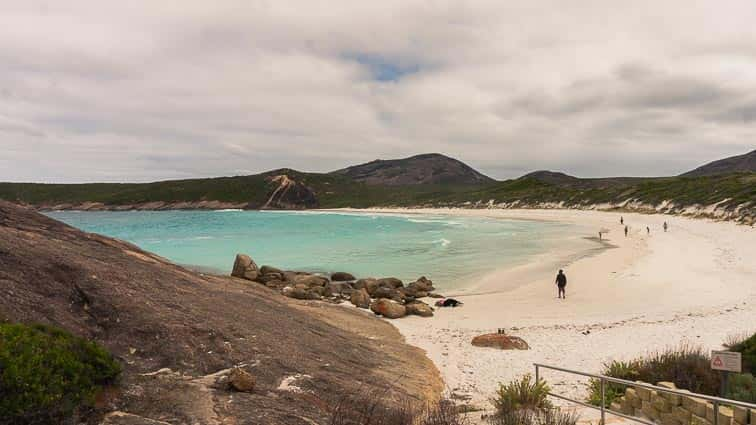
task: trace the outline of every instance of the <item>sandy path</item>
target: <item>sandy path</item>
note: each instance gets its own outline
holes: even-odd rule
[[[564,265],[560,259],[537,258],[537,263],[492,273],[480,281],[471,283],[471,293],[486,293],[482,295],[458,295],[466,306],[456,309],[440,309],[432,320],[413,317],[392,321],[410,343],[423,348],[441,371],[448,387],[457,393],[469,395],[474,402],[483,405],[501,381],[507,381],[533,370],[532,363],[539,362],[598,373],[603,363],[612,359],[627,359],[649,352],[688,342],[710,349],[719,348],[728,335],[756,331],[756,229],[736,224],[667,216],[564,210],[421,210],[416,212],[564,221],[585,225],[593,229],[607,228],[612,231],[605,237],[615,247]],[[476,335],[494,331],[500,327],[509,328],[511,333],[523,337],[533,348],[527,351],[511,352],[473,347],[469,341]],[[557,392],[579,396],[585,395],[584,379],[548,372],[546,377]],[[558,300],[553,282],[556,269],[562,267],[568,275],[567,300]],[[630,228],[629,237],[624,237],[619,220],[621,214]],[[660,225],[666,220],[671,230],[664,234]],[[389,212],[408,212],[404,210],[383,210]],[[646,226],[651,227],[651,235],[646,234]]]

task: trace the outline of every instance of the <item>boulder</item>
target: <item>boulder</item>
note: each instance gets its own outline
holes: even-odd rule
[[[259,270],[261,274],[265,275],[266,274],[273,273],[277,273],[283,275],[283,271],[277,268],[267,265],[263,265]]]
[[[417,315],[423,317],[433,317],[433,308],[427,304],[420,302],[412,302],[405,305],[407,315]]]
[[[284,280],[283,274],[281,273],[273,272],[270,272],[266,273],[258,274],[257,278],[254,280],[256,281],[264,284],[270,281],[276,280],[280,281]]]
[[[354,289],[361,289],[365,288],[367,290],[369,286],[372,286],[377,287],[377,285],[375,285],[376,279],[374,278],[366,278],[364,279],[360,279],[356,281],[353,285]]]
[[[396,289],[397,288],[404,286],[402,281],[399,279],[392,277],[388,277],[390,278],[385,278],[379,279],[375,282],[380,286],[389,286]]]
[[[429,292],[430,292],[435,289],[434,288],[431,280],[427,279],[424,275],[409,285],[416,287],[418,291]]]
[[[232,276],[249,280],[255,280],[259,275],[258,268],[254,261],[248,255],[244,254],[237,254],[232,270]]]
[[[302,284],[308,287],[325,286],[329,281],[329,279],[321,276],[313,275],[296,275],[294,282],[297,284]]]
[[[370,309],[375,313],[391,319],[395,319],[403,317],[406,315],[406,310],[405,306],[394,301],[386,299],[379,299],[370,304]]]
[[[313,290],[309,290],[306,292],[305,299],[312,300],[320,300],[322,297],[322,295],[317,292]]]
[[[242,392],[252,392],[254,389],[256,381],[254,377],[249,373],[242,369],[237,367],[231,370],[229,374],[228,381],[229,387],[234,390]]]
[[[495,333],[476,336],[472,339],[472,345],[480,347],[485,347],[496,348],[506,350],[510,350],[514,349],[519,350],[527,350],[530,348],[526,342],[519,337]]]
[[[357,279],[351,274],[344,272],[336,272],[331,275],[331,280],[334,281],[353,281]]]
[[[374,298],[387,298],[392,299],[397,297],[398,293],[396,289],[389,287],[382,286],[375,289],[370,295]]]
[[[308,291],[306,289],[299,287],[287,287],[281,292],[286,296],[297,299],[307,299],[307,295]]]
[[[350,294],[353,289],[351,285],[346,282],[337,281],[335,282],[329,282],[326,286],[332,294],[343,294],[347,293]]]
[[[350,300],[352,304],[360,308],[370,308],[370,297],[366,290],[363,288],[358,290],[354,290],[351,295]]]
[[[266,282],[265,281],[265,286],[269,288],[276,289],[280,289],[287,285],[284,281],[278,280],[271,280]]]

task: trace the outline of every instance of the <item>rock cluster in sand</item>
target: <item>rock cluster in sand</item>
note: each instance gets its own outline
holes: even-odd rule
[[[346,272],[335,272],[330,277],[299,271],[285,271],[266,265],[259,267],[248,255],[238,254],[233,265],[232,276],[256,282],[277,290],[287,297],[305,300],[318,300],[339,303],[348,301],[357,307],[368,309],[384,317],[394,319],[410,315],[425,317],[433,316],[434,309],[419,299],[427,297],[442,297],[434,292],[433,282],[424,276],[406,285],[399,279],[393,277],[383,278],[368,278],[358,279]]]

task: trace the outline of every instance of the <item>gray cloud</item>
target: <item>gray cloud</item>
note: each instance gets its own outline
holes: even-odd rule
[[[638,1],[625,4],[585,1],[571,2],[569,8],[557,1],[499,2],[414,1],[354,2],[327,1],[289,2],[249,1],[200,2],[140,1],[118,3],[78,0],[66,2],[0,0],[0,166],[0,181],[138,181],[260,172],[281,166],[321,172],[361,161],[435,151],[453,155],[497,177],[512,177],[534,169],[558,169],[582,176],[675,174],[712,159],[753,149],[756,132],[756,28],[752,1],[714,2]]]

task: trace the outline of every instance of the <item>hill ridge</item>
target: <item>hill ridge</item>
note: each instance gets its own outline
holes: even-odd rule
[[[756,172],[756,149],[747,153],[729,157],[710,162],[680,175],[685,177],[698,176],[708,176],[732,173],[741,172]]]
[[[328,174],[343,175],[349,177],[356,181],[372,185],[386,185],[390,186],[428,184],[481,184],[494,182],[495,180],[482,174],[460,160],[438,153],[424,153],[404,158],[383,160],[379,159],[333,171]]]

